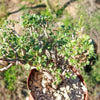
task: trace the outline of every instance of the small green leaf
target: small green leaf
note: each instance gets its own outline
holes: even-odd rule
[[[42,48],[40,48],[39,51],[39,53],[42,53]]]
[[[56,71],[59,75],[61,73],[61,69],[57,69],[57,71]]]
[[[34,53],[32,49],[31,48],[28,52],[29,55],[33,55]]]
[[[36,67],[37,70],[41,70],[41,65],[40,65]]]
[[[46,55],[42,55],[43,58],[46,59],[47,59],[47,56]]]
[[[88,65],[91,63],[88,61],[85,63]]]
[[[65,76],[65,77],[69,78],[70,77],[70,73],[66,73]]]
[[[29,64],[25,64],[24,67],[27,71],[28,70],[31,68]]]
[[[55,80],[53,83],[55,86],[57,84]]]
[[[75,80],[76,78],[76,76],[74,74],[72,77],[71,75],[71,79]]]
[[[52,67],[53,67],[53,65],[55,64],[51,63],[47,66]]]
[[[67,58],[69,57],[65,56],[65,61],[69,59]]]

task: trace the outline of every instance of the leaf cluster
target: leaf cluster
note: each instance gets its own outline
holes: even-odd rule
[[[63,25],[57,30],[52,30],[53,26],[51,22],[51,18],[50,18],[47,16],[41,16],[33,14],[31,15],[27,14],[23,16],[22,16],[20,21],[21,24],[23,28],[23,35],[17,34],[17,33],[14,28],[15,24],[19,22],[11,21],[6,21],[6,22],[0,29],[1,33],[0,40],[0,56],[7,59],[13,59],[16,63],[16,61],[20,61],[20,63],[24,62],[24,67],[27,69],[32,68],[30,67],[34,66],[38,69],[37,70],[45,71],[49,71],[54,78],[54,83],[59,84],[62,80],[62,70],[61,66],[66,64],[69,65],[81,68],[81,67],[85,66],[89,64],[89,59],[96,56],[94,52],[94,49],[92,41],[89,36],[80,32],[79,28],[75,27],[67,27]],[[68,76],[68,74],[66,74],[63,76]],[[67,61],[68,63],[65,62]]]

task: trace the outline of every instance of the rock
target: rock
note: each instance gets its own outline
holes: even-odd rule
[[[77,16],[77,12],[76,5],[77,7],[77,2],[71,2],[73,3],[69,3],[71,4],[64,9],[74,18]]]
[[[16,23],[15,26],[15,30],[17,33],[18,34],[24,34],[23,29],[20,23]]]
[[[52,87],[55,89],[57,89],[58,86],[56,84],[55,86],[53,82],[52,84]]]
[[[53,96],[54,94],[54,98],[55,97],[59,95],[57,92],[54,92]]]
[[[64,86],[60,88],[60,91],[66,91],[66,88]]]
[[[65,93],[64,96],[66,99],[67,100],[69,99],[69,97],[67,93]]]
[[[12,2],[16,4],[20,3],[20,0],[11,0]]]
[[[58,94],[55,100],[62,100],[62,96],[59,94]]]
[[[73,88],[75,89],[79,88],[75,85],[77,84],[72,84]]]
[[[51,80],[52,79],[54,78],[47,72],[43,72],[46,77]]]
[[[81,81],[81,86],[84,86],[82,82]]]
[[[43,92],[44,94],[48,91],[47,90],[46,88],[43,88]]]
[[[87,89],[84,85],[82,88],[84,92],[88,90]]]
[[[13,7],[9,9],[8,8],[8,12],[10,12],[8,17],[7,20],[12,20],[19,21],[20,17],[23,15],[23,11],[18,10],[21,8],[14,6],[16,7]],[[23,29],[19,23],[16,23],[15,26],[15,30],[18,34],[22,34],[23,33]]]
[[[68,91],[69,91],[70,88],[68,84],[66,87],[67,92]]]
[[[42,86],[45,87],[46,87],[47,81],[46,80],[42,80]]]
[[[60,94],[60,91],[58,89],[57,93]]]

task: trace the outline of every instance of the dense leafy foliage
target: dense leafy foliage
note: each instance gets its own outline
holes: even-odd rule
[[[47,16],[41,16],[33,14],[34,15],[25,14],[27,15],[22,16],[20,22],[21,24],[23,28],[23,33],[25,34],[21,35],[17,34],[17,33],[14,28],[15,23],[19,23],[19,22],[11,21],[6,21],[6,23],[1,27],[0,45],[0,56],[4,58],[2,59],[10,62],[9,63],[15,62],[13,63],[24,65],[25,68],[28,69],[34,66],[38,69],[36,70],[46,71],[44,70],[49,71],[54,78],[54,84],[59,84],[62,80],[61,78],[62,74],[59,62],[62,62],[62,59],[64,59],[63,63],[66,64],[66,60],[68,62],[67,65],[69,65],[81,68],[89,64],[89,59],[96,56],[94,52],[94,49],[92,41],[88,35],[82,33],[80,29],[81,29],[81,20],[79,23],[76,27],[67,27],[63,25],[57,30],[53,30],[53,27],[51,19]],[[67,72],[64,76],[68,76]]]

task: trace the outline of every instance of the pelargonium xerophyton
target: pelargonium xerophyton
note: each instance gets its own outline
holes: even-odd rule
[[[1,33],[0,40],[0,56],[1,56],[0,60],[5,60],[10,62],[8,63],[11,63],[16,64],[14,63],[20,64],[26,68],[31,68],[35,66],[37,69],[38,70],[43,71],[41,72],[46,71],[51,74],[51,75],[53,78],[54,84],[59,84],[62,80],[61,75],[62,77],[62,71],[60,66],[59,66],[62,61],[66,66],[66,61],[68,61],[70,65],[81,68],[81,67],[86,65],[89,64],[89,60],[90,58],[95,56],[94,49],[92,42],[89,36],[85,34],[77,34],[78,32],[74,30],[74,28],[62,26],[60,29],[56,30],[52,30],[52,23],[51,19],[47,16],[35,15],[36,14],[31,15],[27,14],[23,16],[22,15],[20,22],[23,27],[23,33],[25,34],[17,34],[17,33],[14,28],[14,26],[16,22],[14,21],[6,21],[6,22],[0,29]],[[65,76],[68,76],[68,74],[65,74]],[[64,61],[61,59],[65,59]]]

